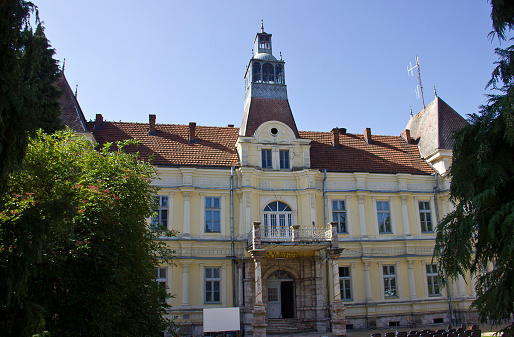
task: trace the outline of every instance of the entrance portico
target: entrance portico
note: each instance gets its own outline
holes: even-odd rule
[[[266,336],[266,329],[268,320],[273,319],[291,320],[291,327],[299,323],[310,329],[320,332],[326,332],[331,331],[340,334],[345,333],[344,308],[340,300],[339,294],[338,257],[341,251],[337,245],[337,235],[332,235],[332,228],[326,229],[324,235],[319,235],[322,230],[312,228],[307,230],[316,235],[306,236],[306,231],[302,232],[298,226],[292,226],[290,235],[281,242],[276,236],[268,240],[261,232],[261,226],[260,222],[254,222],[249,253],[253,256],[245,264],[245,313],[243,319],[245,331],[248,335],[259,336]],[[338,280],[333,288],[332,306],[327,301],[327,285],[323,283],[324,273],[329,273],[325,262],[328,257],[332,260],[331,265],[333,280]]]

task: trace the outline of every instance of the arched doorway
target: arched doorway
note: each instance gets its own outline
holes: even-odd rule
[[[267,310],[268,318],[295,318],[295,297],[294,278],[288,273],[281,270],[277,270],[270,275],[267,280]]]

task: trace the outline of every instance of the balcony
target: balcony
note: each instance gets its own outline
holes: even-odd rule
[[[331,241],[331,229],[326,227],[294,228],[300,226],[292,226],[290,227],[263,227],[261,230],[261,242],[287,242],[310,241],[318,242],[323,241]]]
[[[315,250],[325,248],[337,248],[338,244],[337,227],[337,223],[331,223],[325,227],[302,227],[299,225],[294,225],[290,227],[284,227],[276,226],[272,227],[262,226],[260,222],[252,222],[252,231],[248,236],[248,248],[251,250],[257,250],[262,249],[264,245],[266,250],[288,250],[292,251],[297,250],[303,250],[307,245]]]

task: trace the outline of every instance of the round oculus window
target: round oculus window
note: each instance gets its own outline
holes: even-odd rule
[[[272,135],[277,135],[278,133],[278,129],[276,128],[271,128],[270,132],[271,132]]]

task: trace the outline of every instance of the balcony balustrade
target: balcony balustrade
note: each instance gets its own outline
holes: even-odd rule
[[[273,242],[279,243],[282,242],[325,242],[329,243],[334,240],[332,226],[318,227],[313,226],[303,227],[299,225],[294,225],[290,227],[282,226],[263,226],[259,223],[254,223],[254,228],[249,234],[248,238],[250,244],[256,240],[260,243]]]

